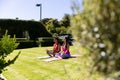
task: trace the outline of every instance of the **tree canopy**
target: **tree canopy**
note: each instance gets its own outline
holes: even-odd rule
[[[65,14],[65,16],[61,19],[63,20],[58,21],[57,19],[49,18],[45,18],[41,20],[43,21],[41,21],[46,28],[49,33],[52,34],[56,33],[60,34],[64,34],[68,33],[68,30],[70,26],[70,15],[69,14]]]

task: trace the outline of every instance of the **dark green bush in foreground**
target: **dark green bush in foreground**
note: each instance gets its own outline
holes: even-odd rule
[[[15,38],[10,38],[10,35],[7,35],[7,31],[6,33],[3,37],[0,42],[0,75],[4,69],[8,66],[14,63],[18,56],[19,56],[20,52],[11,60],[7,60],[6,57],[13,52],[14,49],[15,51],[16,47],[17,49],[18,43],[16,43],[16,38],[14,37]]]

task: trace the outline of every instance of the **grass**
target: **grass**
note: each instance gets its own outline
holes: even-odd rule
[[[81,57],[77,58],[66,59],[57,61],[50,62],[46,62],[42,61],[45,59],[39,59],[36,57],[42,56],[46,56],[46,52],[45,54],[46,49],[52,49],[52,47],[39,47],[24,49],[19,49],[14,51],[8,58],[12,58],[13,57],[20,51],[21,51],[21,53],[19,57],[16,61],[15,63],[8,67],[7,66],[7,70],[3,72],[3,74],[7,79],[8,80],[103,80],[105,79],[98,74],[99,73],[95,73],[92,75],[90,75],[89,72],[91,70],[92,60],[90,57],[86,56],[87,53],[86,50],[82,49],[80,49],[82,53],[78,53],[78,50],[73,46],[70,47],[71,54],[78,54],[82,55]]]

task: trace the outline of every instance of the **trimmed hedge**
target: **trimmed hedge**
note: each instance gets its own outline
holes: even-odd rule
[[[53,38],[51,37],[41,37],[39,38],[38,38],[37,42],[36,40],[37,45],[41,47],[48,46],[53,46],[54,42]],[[63,44],[63,40],[61,39],[59,39],[59,43],[62,45]],[[72,47],[73,44],[71,43],[74,41],[70,41],[69,43]]]
[[[36,41],[39,47],[40,45],[40,47],[47,46],[53,46],[54,42],[53,43],[53,38],[51,37],[40,37],[40,39],[39,37],[37,41]]]
[[[45,27],[41,22],[33,21],[20,20],[6,19],[0,19],[0,38],[1,38],[3,34],[4,36],[5,31],[8,30],[8,34],[11,35],[12,38],[15,34],[16,36],[16,38],[24,38],[28,36],[29,36],[30,40],[34,40],[38,38],[39,37],[45,37],[43,36],[47,37],[51,37],[51,34],[47,32],[46,28]]]
[[[37,41],[29,40],[27,41],[17,41],[20,43],[17,48],[17,49],[30,48],[34,47],[38,47],[37,43],[35,42]]]
[[[0,19],[0,38],[2,38],[2,37],[5,33],[6,30],[8,30],[8,35],[11,35],[11,38],[15,37],[13,36],[15,35],[17,39],[17,43],[18,42],[20,43],[18,47],[17,47],[18,49],[25,48],[29,48],[38,46],[36,42],[36,39],[39,37],[49,37],[53,36],[49,33],[48,32],[45,27],[41,22],[33,21],[20,20],[6,19]]]

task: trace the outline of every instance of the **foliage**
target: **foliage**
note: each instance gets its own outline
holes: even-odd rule
[[[69,29],[64,27],[64,26],[60,26],[62,27],[56,28],[56,32],[60,35],[61,34],[67,34],[67,31]]]
[[[47,31],[51,34],[57,33],[60,34],[64,34],[68,33],[68,30],[70,26],[70,17],[69,19],[70,15],[66,14],[62,19],[63,20],[58,21],[57,19],[47,18],[41,20],[43,21],[41,21],[44,26],[46,27]]]
[[[45,18],[41,20],[41,23],[44,25],[50,20],[53,18]]]
[[[47,29],[49,33],[54,34],[52,33],[56,33],[56,27],[57,27],[54,23],[57,22],[56,19],[53,19],[49,20],[46,24],[46,29]],[[56,24],[57,24],[58,23],[56,23]]]
[[[54,33],[52,37],[54,38],[58,38],[59,37],[57,33]]]
[[[120,44],[120,23],[120,8],[119,10],[120,5],[120,1],[118,0],[83,0],[83,9],[81,12],[77,7],[76,11],[79,12],[75,15],[71,17],[71,22],[72,28],[71,26],[72,33],[74,37],[80,44],[82,46],[89,49],[92,57],[95,62],[93,66],[93,71],[96,70],[101,71],[99,72],[103,72],[107,74],[108,74],[114,71],[114,70],[118,70],[120,67]]]
[[[1,74],[5,67],[6,67],[14,63],[18,56],[19,56],[20,52],[11,60],[7,60],[6,57],[14,51],[12,50],[16,50],[15,49],[18,45],[18,43],[16,43],[16,38],[14,37],[15,38],[10,38],[10,35],[7,35],[7,31],[6,33],[3,37],[0,42],[0,72]]]
[[[8,30],[8,34],[11,35],[12,38],[15,34],[16,36],[16,38],[29,38],[30,40],[34,40],[39,37],[43,37],[44,36],[49,37],[52,35],[48,33],[44,25],[40,22],[34,21],[20,20],[6,19],[0,19],[0,36],[1,38],[3,34],[4,36],[5,31]]]
[[[60,25],[66,27],[70,27],[70,15],[69,14],[65,14],[61,21],[60,20]]]

